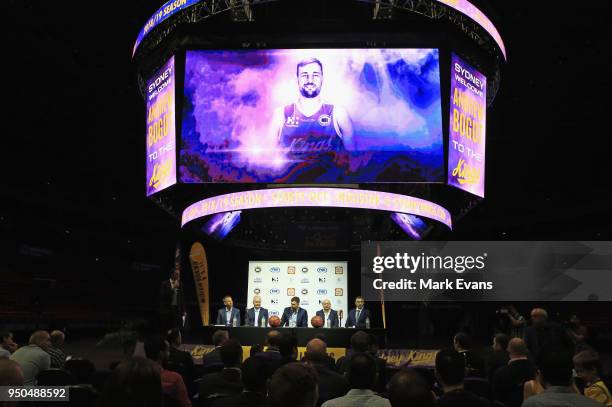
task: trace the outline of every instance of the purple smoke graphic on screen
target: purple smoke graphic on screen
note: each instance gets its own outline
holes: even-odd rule
[[[206,233],[212,237],[216,239],[221,240],[226,237],[241,220],[241,211],[232,211],[213,215],[211,219],[203,226],[202,230]]]
[[[344,182],[443,181],[443,154],[438,49],[346,49],[302,50],[217,51],[188,51],[186,56],[185,91],[182,132],[181,176],[182,182]],[[297,75],[299,61],[315,57],[322,67],[318,110],[306,114],[304,106],[314,100],[301,96]]]

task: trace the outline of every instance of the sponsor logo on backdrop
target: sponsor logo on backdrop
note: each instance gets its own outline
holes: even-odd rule
[[[256,273],[260,273],[261,272],[261,268],[258,266],[256,266],[254,270]]]
[[[308,293],[308,289],[304,288],[301,290],[301,294],[303,295],[307,295]]]
[[[335,291],[335,296],[342,296],[343,294],[343,289],[341,288],[336,288]]]
[[[301,305],[308,306],[309,304],[309,300],[305,299],[301,301]]]
[[[279,314],[279,312],[277,311],[269,311],[269,315],[272,316],[278,316]]]
[[[327,290],[325,289],[318,289],[317,291],[317,295],[327,295]]]
[[[277,304],[279,303],[278,300],[279,299],[271,299],[270,302],[272,304]]]
[[[299,282],[302,284],[309,284],[309,280],[308,278],[304,278]]]
[[[276,295],[280,294],[280,289],[276,288],[272,288],[274,289],[270,289],[270,294],[272,295]]]
[[[325,267],[319,267],[318,269],[317,267],[317,272],[320,273],[327,273],[328,269]]]
[[[254,290],[254,294],[258,295],[259,293],[260,295],[261,291],[259,288],[255,288]]]
[[[295,266],[288,266],[287,269],[287,274],[295,274]]]
[[[335,274],[343,274],[343,267],[341,266],[336,266],[335,269]]]
[[[279,282],[279,278],[277,277],[272,277],[271,280],[273,283],[277,283]]]
[[[303,267],[301,271],[303,272],[301,273],[308,273],[309,270],[308,267]]]
[[[253,282],[256,283],[261,283],[263,282],[262,278],[258,277],[254,279]]]
[[[281,271],[280,268],[281,267],[272,267],[268,270],[272,273],[279,273]]]
[[[291,297],[295,296],[295,288],[287,288],[287,296],[291,296]]]
[[[318,279],[319,283],[324,283],[326,282],[326,278],[324,277],[319,277]]]

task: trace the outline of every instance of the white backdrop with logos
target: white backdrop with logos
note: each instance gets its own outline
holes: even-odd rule
[[[308,322],[311,327],[310,320],[322,307],[321,302],[325,299],[329,299],[334,310],[342,310],[344,317],[340,323],[343,324],[348,314],[347,299],[347,262],[307,262],[295,261],[291,262],[279,261],[249,261],[247,305],[251,308],[254,295],[261,295],[263,307],[269,310],[269,316],[277,315],[281,318],[284,308],[290,306],[290,299],[294,296],[301,298],[300,306],[308,311]],[[246,310],[241,310],[242,314]]]

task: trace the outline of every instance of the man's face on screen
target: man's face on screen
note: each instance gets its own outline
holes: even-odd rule
[[[233,305],[233,301],[231,297],[225,297],[223,301],[224,304],[226,308],[230,309]]]
[[[254,307],[256,308],[260,308],[261,304],[261,297],[254,297],[253,302]]]
[[[307,98],[315,98],[320,94],[322,83],[322,73],[319,64],[313,62],[303,66],[298,69],[298,84],[301,95]]]
[[[361,298],[357,298],[355,301],[355,303],[356,307],[360,309],[362,308],[364,304],[364,300]]]
[[[322,302],[322,306],[325,311],[329,311],[331,308],[331,304],[330,300],[325,300]]]

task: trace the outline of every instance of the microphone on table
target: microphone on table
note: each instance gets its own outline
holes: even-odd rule
[[[341,323],[343,316],[343,311],[341,308],[338,312],[339,322],[339,326],[341,327],[342,325],[342,321]]]

